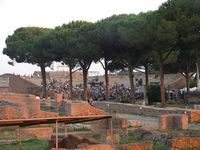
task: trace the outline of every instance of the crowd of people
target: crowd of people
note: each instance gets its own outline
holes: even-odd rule
[[[111,86],[109,89],[109,93],[108,98],[109,96],[109,101],[113,101],[120,102],[125,100],[130,99],[131,95],[131,91],[130,87],[126,87],[124,84],[120,84],[116,83],[112,85]],[[69,94],[70,90],[70,85],[68,79],[67,81],[57,80],[53,79],[52,81],[47,84],[47,90],[52,91],[56,93],[62,93]],[[96,101],[101,100],[105,100],[105,88],[103,84],[96,84],[94,85],[89,87],[89,89],[92,99]],[[83,88],[81,85],[77,85],[73,87],[73,92],[78,99],[79,99],[80,101],[83,90]],[[101,83],[100,81],[99,83]]]
[[[130,100],[131,96],[131,91],[130,87],[126,87],[124,84],[120,84],[116,83],[112,85],[111,86],[109,89],[109,96],[108,94],[109,101],[113,101],[120,102],[128,100]],[[105,87],[102,85],[98,85],[100,86],[95,86],[91,88],[91,92],[94,100],[105,100]],[[143,93],[136,93],[136,99],[142,99],[143,97]]]
[[[47,90],[54,91],[56,93],[69,93],[70,85],[69,86],[69,81],[64,81],[64,82],[61,80],[57,80],[53,79],[50,83],[47,84]]]

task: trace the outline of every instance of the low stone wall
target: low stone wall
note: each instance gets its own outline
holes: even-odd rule
[[[200,110],[185,109],[177,108],[157,108],[149,106],[138,105],[128,104],[119,103],[111,102],[98,102],[100,101],[94,103],[95,108],[96,107],[102,109],[107,112],[110,113],[116,112],[117,113],[130,114],[147,116],[154,117],[158,117],[165,114],[187,114],[190,122],[195,122],[200,121]]]
[[[180,138],[176,138],[171,141],[171,148],[177,150],[185,149],[194,148],[200,148],[200,137],[178,137]]]
[[[86,103],[71,103],[63,102],[64,110],[66,114],[66,115],[77,116],[92,115],[103,115],[105,114],[104,111],[90,105]]]
[[[33,139],[33,138],[41,140],[50,140],[53,134],[53,129],[49,127],[39,127],[35,128],[22,128],[21,132],[22,134],[22,139]]]

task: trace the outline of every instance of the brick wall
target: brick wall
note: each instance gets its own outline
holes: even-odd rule
[[[145,142],[137,143],[128,144],[120,145],[110,145],[106,144],[92,145],[85,148],[75,149],[78,150],[153,150],[153,143],[149,141]]]
[[[200,146],[200,137],[178,137],[180,138],[176,138],[171,141],[171,148],[174,149],[178,150],[183,149],[195,148],[199,148]]]
[[[0,119],[9,119],[16,118],[17,117],[16,113],[16,109],[14,107],[6,106],[0,106]]]
[[[40,100],[36,99],[36,96],[32,95],[15,93],[0,93],[0,100],[3,101],[7,101],[13,103],[14,103],[27,107],[27,109],[31,112],[29,113],[33,113],[40,110]]]
[[[68,115],[76,116],[91,115],[104,115],[104,111],[94,107],[86,103],[71,103],[63,102],[64,110],[65,108],[65,113]]]
[[[191,111],[191,117],[190,115],[191,122],[199,122],[200,120],[200,110],[195,110]]]
[[[185,115],[170,114],[166,115],[162,115],[161,118],[161,129],[188,129],[188,117],[189,116]]]
[[[47,117],[58,116],[58,114],[49,112],[41,111],[40,108],[40,100],[36,98],[36,96],[24,94],[8,93],[0,93],[0,101],[6,103],[8,103],[5,108],[5,105],[2,105],[0,109],[0,119],[4,119],[8,118],[10,119],[19,118],[23,118],[40,117]],[[9,112],[11,113],[8,113]]]

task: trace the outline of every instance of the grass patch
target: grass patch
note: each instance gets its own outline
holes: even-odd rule
[[[127,136],[121,137],[120,142],[120,144],[127,144],[135,142],[136,140],[134,136],[135,135],[130,134]]]
[[[14,142],[10,144],[0,145],[0,150],[48,150],[48,141],[41,140],[37,140],[33,139],[35,140],[22,141],[21,146],[18,142]]]
[[[154,150],[168,150],[169,149],[168,146],[163,143],[159,141],[155,141],[153,142],[154,148]]]

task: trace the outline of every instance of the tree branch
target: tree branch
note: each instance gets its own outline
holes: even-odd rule
[[[169,56],[172,52],[174,50],[171,49],[162,60],[163,61],[165,61]]]
[[[105,66],[104,66],[102,61],[100,59],[99,61],[105,71]]]
[[[71,72],[74,73],[79,70],[81,70],[81,67],[73,71]]]

